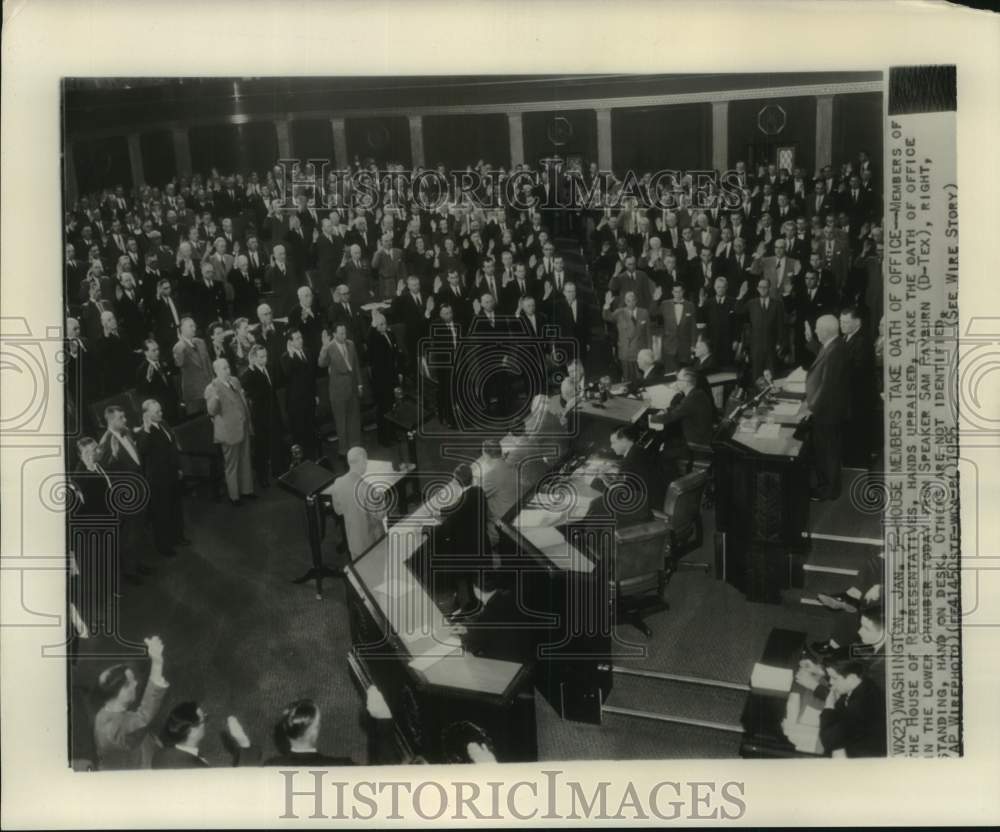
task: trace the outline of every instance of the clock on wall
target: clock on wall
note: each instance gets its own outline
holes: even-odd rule
[[[562,147],[572,138],[574,133],[572,124],[566,117],[560,116],[556,116],[550,122],[547,129],[547,136],[554,147]]]

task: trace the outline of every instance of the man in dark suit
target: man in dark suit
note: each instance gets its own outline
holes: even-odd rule
[[[283,327],[274,321],[273,311],[267,303],[262,303],[257,307],[256,314],[257,322],[251,331],[256,344],[263,346],[267,351],[267,368],[275,385],[279,387],[283,385],[280,370],[280,359],[286,350],[286,341]]]
[[[245,254],[238,254],[235,259],[235,268],[229,273],[227,280],[231,288],[233,301],[233,318],[246,317],[249,321],[254,319],[259,301],[259,291],[249,268],[249,260]]]
[[[394,438],[385,420],[386,415],[395,407],[395,389],[402,386],[403,370],[403,356],[384,315],[378,314],[373,317],[373,325],[368,331],[366,352],[373,396],[375,402],[379,443],[388,446],[393,444]]]
[[[782,299],[772,296],[772,282],[766,277],[760,277],[757,283],[757,296],[745,302],[744,313],[745,324],[744,342],[749,344],[752,379],[759,379],[765,370],[773,371],[778,365],[778,352],[784,342],[784,309]]]
[[[585,363],[590,347],[592,324],[592,316],[590,308],[578,298],[576,282],[568,281],[563,285],[561,298],[553,304],[554,312],[553,321],[558,328],[559,338],[564,340],[569,339],[576,343],[576,356],[569,356]]]
[[[140,400],[153,399],[160,403],[163,410],[163,415],[169,423],[176,423],[179,416],[179,401],[174,382],[166,367],[160,362],[160,348],[156,339],[147,339],[145,343],[144,360],[136,370],[134,387]]]
[[[211,765],[200,753],[200,746],[206,734],[207,715],[195,701],[185,701],[175,706],[167,716],[161,736],[163,746],[154,753],[152,760],[152,769],[174,769],[207,768]],[[233,766],[260,763],[260,750],[252,747],[242,727],[234,716],[228,716],[226,743],[233,755]]]
[[[620,457],[619,470],[620,475],[609,482],[605,480],[605,490],[601,499],[593,501],[588,513],[613,518],[619,527],[645,522],[650,519],[652,508],[660,509],[664,503],[667,484],[651,453],[638,444],[639,432],[635,425],[629,424],[620,427],[611,433],[610,442],[613,452]],[[613,499],[607,492],[612,489],[622,489],[622,499]]]
[[[875,406],[876,383],[873,348],[862,330],[861,316],[856,307],[848,307],[840,312],[840,325],[846,352],[846,386],[848,398],[844,438],[843,457],[845,465],[868,469],[871,462],[872,428]]]
[[[117,320],[113,312],[105,310],[101,315],[102,335],[94,345],[94,351],[100,371],[99,378],[99,394],[106,397],[117,394],[129,389],[133,381],[138,358],[119,333]]]
[[[818,351],[806,378],[806,401],[812,417],[811,442],[816,483],[812,496],[814,500],[838,499],[841,489],[841,468],[843,428],[847,412],[847,360],[845,347],[839,333],[838,320],[832,315],[823,315],[816,321],[815,340],[811,328],[805,323],[807,344]]]
[[[469,332],[476,344],[475,349],[463,352],[463,360],[468,360],[484,366],[488,363],[496,364],[495,357],[498,349],[503,350],[503,344],[510,334],[511,319],[498,313],[496,307],[496,299],[489,293],[483,293],[480,298],[480,309],[474,316]],[[514,380],[508,371],[492,372],[484,380],[482,392],[484,408],[491,414],[499,416],[510,415],[510,397],[506,395],[506,388]],[[479,412],[477,408],[472,412]]]
[[[811,220],[814,216],[824,217],[833,210],[833,205],[831,196],[827,193],[826,186],[823,180],[817,179],[814,185],[814,193],[808,197],[805,202],[805,216]]]
[[[463,286],[458,271],[452,269],[447,273],[446,282],[434,295],[436,308],[439,314],[442,306],[446,304],[451,307],[454,320],[463,330],[467,330],[473,314],[472,302]]]
[[[521,354],[521,377],[529,403],[535,394],[547,392],[547,363],[551,354],[551,341],[547,326],[548,322],[542,314],[538,312],[536,299],[530,295],[522,298],[520,311],[514,324],[519,344],[527,348]]]
[[[302,334],[298,329],[288,328],[285,333],[286,349],[280,359],[281,375],[286,391],[286,410],[289,428],[293,443],[301,446],[306,459],[315,458],[317,449],[316,424],[316,383],[315,356],[306,356]]]
[[[136,287],[134,276],[127,272],[120,275],[120,282],[115,291],[115,298],[114,309],[123,336],[131,349],[136,350],[140,349],[148,333],[143,304]]]
[[[355,243],[348,248],[348,257],[337,276],[337,281],[350,287],[352,299],[363,305],[371,302],[374,298],[374,290],[372,274],[370,265],[362,255],[362,245]]]
[[[118,481],[124,482],[132,494],[138,488],[145,492],[148,488],[145,482],[143,463],[136,440],[129,429],[125,412],[119,406],[109,406],[103,411],[107,429],[99,444],[98,457],[114,483]],[[144,534],[146,515],[145,508],[135,511],[120,511],[119,516],[119,530],[118,553],[120,561],[120,573],[125,582],[135,586],[143,585],[141,576],[153,574],[154,570],[143,563],[143,554],[146,549]]]
[[[250,409],[253,430],[252,445],[252,464],[259,485],[263,488],[269,487],[272,470],[279,470],[278,448],[281,431],[281,422],[274,378],[269,369],[269,350],[261,344],[255,344],[249,351],[249,366],[242,376],[241,381]]]
[[[643,348],[638,351],[636,360],[638,369],[638,377],[629,384],[628,390],[631,395],[649,387],[664,383],[666,375],[662,363],[654,360],[652,349]]]
[[[697,332],[696,310],[693,304],[684,298],[684,286],[675,283],[671,288],[671,298],[663,300],[659,309],[659,316],[662,321],[662,339],[661,360],[665,369],[670,372],[690,363]]]
[[[532,651],[530,630],[516,625],[524,620],[518,605],[515,593],[502,585],[497,574],[490,569],[478,574],[473,585],[476,606],[469,616],[461,619],[459,628],[464,648],[474,655],[492,659],[522,663],[532,663],[536,658]]]
[[[529,296],[537,297],[537,279],[528,274],[525,263],[515,263],[514,268],[514,280],[501,289],[500,310],[502,314],[511,315],[518,314],[520,298]]]
[[[221,321],[227,317],[227,304],[224,286],[221,280],[216,280],[215,269],[211,263],[206,261],[201,265],[202,277],[192,288],[192,314],[198,326],[199,332],[206,333],[209,325],[214,321]]]
[[[147,307],[148,327],[159,345],[161,354],[169,354],[177,340],[179,328],[183,313],[173,296],[172,284],[168,278],[163,277],[158,280],[155,289],[155,295]]]
[[[370,328],[365,314],[358,305],[352,300],[349,287],[345,284],[340,284],[331,290],[331,301],[326,309],[326,314],[329,325],[334,328],[338,323],[343,323],[347,326],[348,338],[355,343],[363,361],[365,357],[364,350],[367,342],[368,334]]]
[[[269,302],[276,317],[285,317],[294,305],[298,286],[298,281],[294,265],[288,261],[287,251],[284,245],[276,245],[272,251],[272,262],[265,271],[264,279],[266,284],[270,287],[272,294]]]
[[[300,286],[297,291],[297,305],[291,309],[288,315],[288,326],[301,331],[306,352],[312,356],[318,356],[322,345],[322,334],[324,327],[320,312],[316,304],[312,290],[309,286]]]
[[[802,288],[784,299],[784,303],[793,305],[796,322],[795,340],[796,358],[806,369],[812,363],[813,355],[807,348],[803,323],[808,323],[813,330],[819,317],[825,314],[835,314],[837,305],[835,291],[822,285],[818,273],[812,269],[807,269],[804,275]]]
[[[157,400],[150,398],[142,402],[142,427],[136,434],[136,442],[143,465],[143,472],[149,487],[149,501],[148,508],[154,543],[160,554],[165,557],[172,557],[176,554],[173,546],[189,544],[184,535],[182,473],[178,444],[175,436],[164,420],[163,409]]]
[[[834,757],[882,757],[886,755],[886,716],[885,693],[874,680],[868,677],[864,661],[846,655],[825,663],[831,689],[820,717],[820,741],[824,749]]]
[[[488,520],[488,509],[485,495],[480,485],[475,484],[471,467],[463,462],[453,470],[452,493],[458,495],[451,502],[440,509],[440,524],[434,531],[432,569],[436,563],[442,567],[436,573],[454,587],[456,606],[459,610],[467,611],[473,609],[475,604],[470,573],[456,570],[455,559],[461,559],[467,563],[482,560],[485,565],[490,552],[487,530]]]
[[[422,293],[419,278],[410,275],[406,282],[406,287],[398,289],[390,310],[392,323],[403,326],[403,345],[405,353],[407,374],[413,376],[419,367],[418,343],[426,333],[435,307],[433,297],[427,297]]]
[[[333,288],[337,282],[337,274],[343,260],[344,252],[344,240],[339,224],[335,227],[331,217],[324,217],[321,221],[321,229],[314,246],[316,263],[317,279],[320,287],[324,290]],[[325,290],[321,295],[325,297]]]
[[[426,376],[435,382],[438,420],[444,427],[455,428],[460,425],[456,412],[461,413],[461,404],[455,400],[462,393],[453,382],[453,374],[463,334],[462,327],[454,318],[454,311],[450,304],[446,303],[438,308],[439,320],[430,326],[430,340],[421,359],[422,369]]]
[[[705,334],[711,347],[711,351],[721,365],[733,364],[734,353],[738,338],[738,317],[735,304],[728,292],[728,280],[724,277],[718,277],[714,282],[714,291],[699,309],[700,321],[705,324]]]
[[[691,445],[711,445],[713,433],[714,406],[708,392],[700,382],[699,375],[688,367],[678,371],[676,383],[679,392],[662,416],[652,416],[651,421],[662,424],[664,432],[661,459],[670,476],[670,481],[684,473]]]

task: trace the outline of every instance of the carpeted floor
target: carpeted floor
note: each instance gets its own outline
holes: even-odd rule
[[[362,701],[351,680],[345,658],[350,646],[344,588],[340,580],[329,580],[324,600],[315,601],[312,586],[290,583],[310,565],[302,503],[274,485],[241,509],[211,500],[204,489],[186,502],[187,534],[195,543],[171,560],[157,559],[158,573],[141,588],[130,589],[120,603],[123,636],[134,641],[155,634],[163,638],[170,691],[160,715],[185,698],[198,700],[210,716],[210,732],[202,748],[207,759],[221,765],[230,761],[219,739],[227,715],[236,714],[253,740],[272,752],[271,731],[284,705],[299,697],[313,697],[323,710],[321,749],[365,760],[365,738],[361,724]],[[649,640],[627,625],[619,628],[618,640],[642,645],[644,655],[618,658],[617,664],[745,684],[772,627],[799,629],[818,637],[829,625],[815,610],[749,603],[732,587],[699,571],[678,571],[668,587],[670,609],[647,616],[653,635]],[[601,726],[563,722],[542,697],[536,695],[539,753],[542,760],[731,757],[737,754],[739,735],[607,714]],[[608,705],[664,712],[731,724],[738,723],[742,695],[617,675]],[[440,459],[438,442],[420,441],[421,467],[431,471],[450,468],[455,461]],[[687,556],[689,561],[709,558],[714,517],[707,513],[704,550]],[[333,527],[323,542],[328,561],[333,561]],[[80,672],[94,673],[94,665]]]

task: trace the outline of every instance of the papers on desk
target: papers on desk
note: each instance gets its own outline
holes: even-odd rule
[[[551,526],[529,527],[519,526],[519,530],[523,536],[537,548],[543,550],[552,547],[563,546],[567,545],[564,537],[557,529]]]
[[[409,667],[416,671],[425,672],[436,664],[442,659],[460,652],[461,646],[446,648],[442,646],[441,652],[435,651],[415,658],[409,662]]]
[[[758,428],[756,432],[756,437],[763,439],[776,439],[780,438],[781,425],[778,423],[763,423]]]
[[[797,415],[801,406],[800,402],[794,401],[790,402],[786,401],[782,401],[775,404],[771,412],[775,417],[793,417]]]
[[[563,519],[564,513],[552,511],[547,509],[529,509],[521,510],[515,522],[518,529],[523,534],[530,529],[535,529],[548,526],[549,527],[558,525]]]
[[[799,367],[780,381],[780,388],[791,393],[805,394],[806,390],[806,369]]]
[[[785,735],[798,751],[808,753],[820,753],[821,749],[819,740],[820,718],[820,710],[810,705],[801,710],[801,700],[799,692],[794,692],[789,695],[786,707],[786,718],[781,725]]]
[[[519,532],[549,560],[556,566],[564,571],[591,572],[595,569],[595,564],[567,541],[563,535],[556,529],[552,527],[520,527]]]
[[[793,671],[789,668],[779,668],[757,662],[754,666],[751,677],[751,689],[756,690],[771,691],[781,693],[788,693],[791,689],[793,678]]]
[[[371,474],[375,475],[382,474],[390,474],[395,473],[392,461],[369,459],[367,463],[366,474]]]
[[[390,598],[398,598],[412,591],[413,585],[394,578],[386,581],[373,589],[374,592],[382,594]]]

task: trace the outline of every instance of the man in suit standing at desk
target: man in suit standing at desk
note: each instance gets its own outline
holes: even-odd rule
[[[384,535],[383,520],[387,512],[379,493],[375,491],[365,479],[369,457],[363,447],[352,447],[347,453],[348,472],[334,480],[332,487],[332,499],[334,511],[343,518],[346,541],[352,559],[356,560],[374,543]]]
[[[816,477],[816,486],[811,496],[813,500],[837,499],[840,495],[843,424],[847,414],[847,363],[846,350],[839,333],[839,323],[833,315],[823,315],[816,322],[816,338],[819,344],[818,353],[806,377],[806,402],[813,419],[812,439],[813,461]],[[807,343],[815,345],[810,326],[805,323]]]
[[[393,444],[395,440],[386,422],[386,417],[395,405],[395,389],[402,386],[403,357],[395,338],[389,328],[385,316],[377,312],[372,317],[372,327],[368,330],[367,356],[371,380],[371,387],[377,412],[378,436],[380,444],[388,446]]]
[[[778,352],[784,342],[784,309],[781,299],[772,296],[770,280],[762,276],[757,283],[758,296],[746,302],[745,313],[747,322],[745,338],[749,341],[749,347],[752,377],[755,380],[761,377],[765,370],[775,370],[778,360]]]
[[[483,491],[489,514],[488,535],[492,544],[496,546],[500,540],[496,524],[516,502],[518,489],[515,471],[503,456],[500,442],[494,438],[484,441],[482,448],[482,455],[476,464],[474,472],[475,477]]]
[[[250,448],[252,429],[249,408],[240,382],[232,376],[228,361],[222,357],[212,363],[216,378],[205,388],[205,397],[208,413],[212,416],[214,441],[221,446],[224,461],[226,485],[231,503],[235,506],[242,505],[242,497],[255,498]]]
[[[453,499],[440,509],[440,525],[436,530],[433,551],[440,565],[446,565],[449,557],[470,560],[481,558],[490,551],[486,532],[488,512],[486,500],[482,487],[474,483],[473,473],[470,465],[463,463],[456,467],[453,473],[453,480],[449,486]],[[450,568],[448,578],[455,580],[457,608],[468,610],[474,602],[469,575]]]
[[[614,296],[609,290],[605,297],[605,303],[602,313],[604,320],[615,325],[618,332],[618,358],[622,371],[622,380],[627,383],[635,380],[638,374],[636,359],[639,350],[650,346],[650,333],[649,314],[646,309],[638,307],[636,292],[627,290],[624,297],[624,305],[612,311]]]
[[[338,455],[345,454],[348,449],[361,445],[361,427],[360,398],[364,390],[360,364],[354,344],[348,340],[346,324],[341,322],[336,325],[332,339],[325,329],[322,334],[323,343],[318,362],[319,368],[329,368],[329,391],[331,407],[336,425],[338,441]]]

